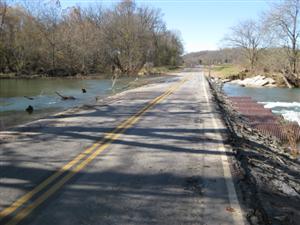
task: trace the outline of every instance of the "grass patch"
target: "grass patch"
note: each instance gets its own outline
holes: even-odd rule
[[[213,66],[211,69],[211,75],[217,77],[224,79],[225,79],[238,74],[242,71],[242,68],[239,67],[235,65],[227,64],[229,65],[225,64],[227,65],[221,65]]]
[[[160,66],[162,67],[158,67],[144,68],[139,72],[139,75],[143,75],[156,74],[162,74],[178,72],[182,70],[182,67],[172,66]]]

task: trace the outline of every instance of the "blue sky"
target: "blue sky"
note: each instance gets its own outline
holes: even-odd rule
[[[145,4],[161,9],[168,28],[174,30],[179,30],[181,33],[185,48],[185,52],[193,52],[201,50],[209,50],[218,49],[220,46],[220,41],[228,31],[230,27],[234,25],[239,21],[247,19],[257,19],[263,10],[267,9],[270,1],[264,0],[185,0],[136,0],[137,4]],[[83,6],[96,3],[95,2],[108,6],[117,2],[112,0],[61,0],[62,6],[66,7],[79,4]]]

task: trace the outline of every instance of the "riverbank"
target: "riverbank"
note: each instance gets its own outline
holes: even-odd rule
[[[286,148],[281,145],[277,140],[272,137],[267,137],[256,130],[251,128],[244,119],[237,114],[230,106],[228,101],[222,89],[222,85],[211,81],[211,86],[213,94],[221,112],[224,116],[224,120],[229,132],[228,142],[232,147],[235,152],[235,158],[234,167],[240,171],[236,176],[237,183],[247,204],[253,210],[248,210],[247,215],[250,224],[291,225],[296,225],[300,220],[300,158],[295,158],[291,156]]]
[[[231,82],[242,86],[259,87],[267,86],[270,87],[287,87],[287,84],[283,77],[283,75],[278,73],[269,73],[261,71],[259,72],[250,72],[239,66],[230,64],[223,65],[216,65],[209,67],[205,69],[207,74],[216,79],[222,80],[224,83]]]
[[[88,79],[110,79],[113,75],[110,73],[105,72],[105,73],[84,74],[66,75],[62,75],[34,74],[27,74],[7,73],[0,73],[0,80],[3,79]],[[123,78],[136,77],[148,77],[161,76],[168,75],[172,73],[179,72],[182,70],[182,67],[169,67],[164,66],[160,67],[155,67],[151,69],[147,70],[143,69],[137,74],[134,76],[125,75],[119,76]]]
[[[7,73],[0,73],[0,80],[3,79],[101,79],[110,78],[111,76],[111,74],[104,73],[100,73],[84,75],[80,74],[74,75],[61,76],[57,75],[58,76],[52,76],[45,74],[29,74],[31,75],[25,74]]]
[[[67,76],[51,76],[43,74],[26,75],[6,74],[0,74],[0,80],[3,79],[50,79],[48,80],[55,79],[70,79],[68,80],[76,79],[83,80],[102,79],[111,79],[112,75],[113,74],[102,73],[104,74],[98,73],[96,74],[91,74],[85,75],[79,74],[72,76],[71,75]],[[146,74],[142,74],[134,76],[122,76],[122,78],[137,77],[151,77],[167,75],[171,72],[169,71],[165,71],[167,72],[159,72]]]

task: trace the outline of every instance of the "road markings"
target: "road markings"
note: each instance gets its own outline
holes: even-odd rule
[[[159,96],[154,99],[134,115],[122,123],[112,131],[106,134],[103,139],[99,142],[95,143],[77,156],[40,184],[32,190],[21,197],[17,200],[10,206],[6,208],[0,212],[0,222],[7,217],[16,211],[20,208],[24,207],[18,212],[10,219],[6,225],[16,225],[25,218],[35,209],[61,188],[75,175],[86,167],[102,152],[114,141],[120,136],[129,128],[139,121],[142,115],[151,108],[169,96],[185,82],[189,79],[185,78],[180,81],[172,85],[166,92]],[[30,200],[37,194],[42,191],[46,191],[45,192],[29,203]],[[66,174],[63,176],[61,175]],[[58,180],[55,182],[53,181]],[[49,184],[54,183],[51,185]]]
[[[224,173],[224,178],[227,188],[228,192],[228,196],[230,204],[230,208],[234,210],[232,214],[232,216],[236,224],[240,225],[244,225],[245,223],[244,221],[242,212],[239,201],[237,197],[236,191],[234,185],[232,175],[230,170],[230,166],[227,155],[226,154],[226,149],[224,145],[225,144],[218,144],[218,149],[223,152],[225,153],[221,155],[221,159]],[[205,97],[208,105],[212,111],[212,107],[208,96],[208,92],[205,85],[205,78],[203,74],[202,77],[202,84],[204,92]],[[213,125],[216,130],[218,129],[217,121],[213,113],[212,115]],[[217,133],[217,134],[221,140],[222,138],[221,133]]]

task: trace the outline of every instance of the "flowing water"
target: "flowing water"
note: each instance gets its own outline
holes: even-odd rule
[[[6,129],[9,127],[47,116],[54,113],[62,111],[69,108],[88,103],[95,102],[95,97],[97,96],[104,97],[121,91],[127,89],[130,82],[133,82],[137,85],[147,80],[162,79],[158,77],[152,78],[139,78],[137,82],[134,78],[122,78],[117,81],[113,90],[111,87],[113,82],[109,79],[82,80],[76,79],[4,79],[0,80],[0,130]],[[74,96],[76,100],[70,100],[62,101],[60,97],[55,93],[56,91],[65,96]],[[34,108],[34,112],[30,115],[24,110],[30,105]],[[82,93],[81,88],[86,88],[87,93]],[[33,100],[28,99],[23,96],[33,98]]]
[[[226,94],[230,96],[250,96],[254,99],[260,103],[264,104],[264,108],[270,108],[273,113],[282,115],[286,120],[297,122],[300,126],[300,89],[298,88],[293,89],[283,88],[258,88],[242,87],[238,85],[230,84],[225,84],[223,89]]]

